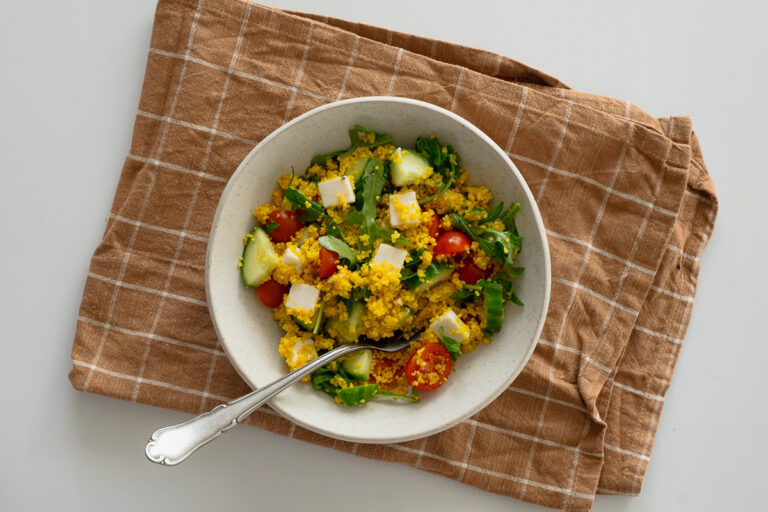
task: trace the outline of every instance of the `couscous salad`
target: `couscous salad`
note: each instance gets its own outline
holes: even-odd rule
[[[446,382],[458,357],[490,342],[502,326],[504,302],[522,303],[513,290],[512,280],[523,271],[513,264],[523,242],[514,223],[520,204],[490,206],[493,194],[486,186],[474,186],[457,153],[433,136],[416,139],[413,149],[395,147],[390,136],[356,126],[349,131],[351,148],[315,157],[302,177],[293,172],[280,176],[270,202],[258,206],[253,213],[258,225],[244,237],[245,248],[239,264],[245,285],[254,288],[263,305],[274,309],[274,317],[284,331],[278,350],[292,371],[339,344],[358,342],[361,337],[375,341],[403,332],[414,339],[408,348],[392,355],[368,350],[357,351],[314,372],[310,384],[344,405],[360,405],[381,396],[418,402],[418,392],[434,390]]]

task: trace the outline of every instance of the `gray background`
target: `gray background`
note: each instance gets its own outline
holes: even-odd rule
[[[101,236],[130,138],[141,87],[155,0],[36,2],[1,0],[0,11],[0,310],[2,317],[0,510],[130,510],[247,508],[256,510],[339,509],[391,510],[394,506],[417,510],[539,511],[545,510],[406,467],[361,459],[250,428],[238,428],[176,469],[157,467],[144,460],[143,445],[153,429],[187,419],[184,414],[75,392],[66,380],[76,315],[90,257]],[[711,242],[704,253],[696,306],[666,404],[641,497],[598,497],[594,510],[764,510],[767,417],[764,398],[768,339],[760,321],[766,315],[765,278],[766,245],[764,196],[768,172],[761,156],[766,142],[766,36],[760,35],[768,16],[765,2],[529,2],[405,1],[274,1],[271,5],[347,18],[500,52],[552,74],[577,89],[626,99],[656,115],[691,114],[722,205]]]

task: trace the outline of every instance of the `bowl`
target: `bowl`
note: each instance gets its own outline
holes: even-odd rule
[[[398,97],[364,97],[335,102],[312,110],[282,126],[259,143],[240,164],[228,183],[220,199],[210,232],[205,271],[206,294],[211,317],[219,339],[234,367],[252,388],[262,387],[289,371],[277,350],[282,330],[273,319],[271,309],[262,305],[254,292],[243,285],[237,265],[243,249],[242,237],[254,227],[252,212],[259,204],[269,201],[278,177],[293,168],[304,171],[314,155],[348,147],[348,130],[356,124],[391,135],[395,145],[411,148],[417,137],[433,135],[456,149],[475,184],[484,184],[493,190],[494,202],[520,202],[522,209],[516,224],[525,241],[516,263],[526,269],[515,281],[516,292],[525,303],[524,308],[507,303],[503,327],[491,343],[461,357],[446,384],[434,391],[421,393],[421,402],[416,404],[387,400],[375,400],[362,407],[342,407],[304,383],[297,383],[270,401],[272,408],[296,424],[329,437],[361,443],[389,443],[411,440],[443,431],[480,411],[505,390],[520,373],[534,350],[546,316],[550,289],[549,249],[541,217],[532,195],[518,170],[501,148],[479,129],[459,116],[429,103]]]

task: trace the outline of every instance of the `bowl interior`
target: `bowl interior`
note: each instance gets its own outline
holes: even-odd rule
[[[523,308],[510,304],[506,307],[503,328],[492,343],[460,358],[449,381],[436,391],[422,393],[422,402],[416,405],[385,400],[374,401],[361,408],[347,408],[335,405],[327,396],[316,392],[308,384],[297,384],[277,396],[271,403],[276,410],[293,421],[316,432],[344,440],[379,443],[410,440],[446,429],[478,411],[505,390],[522,369],[533,350],[541,329],[549,298],[549,256],[541,218],[529,190],[514,165],[490,139],[466,121],[445,110],[426,103],[400,98],[361,98],[334,103],[309,112],[280,128],[255,148],[242,163],[229,182],[221,199],[210,235],[206,267],[206,287],[210,311],[220,340],[237,371],[253,387],[260,387],[285,374],[287,369],[277,350],[282,331],[272,318],[272,310],[262,305],[253,291],[243,286],[236,264],[243,248],[242,236],[253,229],[254,221],[251,213],[259,204],[269,201],[278,177],[293,167],[302,174],[314,155],[348,147],[348,129],[357,124],[392,135],[395,145],[412,147],[417,137],[435,134],[443,143],[452,145],[462,157],[462,167],[469,171],[474,183],[491,187],[495,202],[521,202],[522,214],[518,216],[518,227],[525,241],[517,263],[526,270],[516,281],[516,291],[526,304]]]

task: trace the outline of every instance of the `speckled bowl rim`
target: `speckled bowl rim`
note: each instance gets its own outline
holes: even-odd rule
[[[282,125],[257,144],[242,161],[228,181],[220,197],[209,234],[205,267],[205,278],[206,298],[211,319],[216,333],[226,354],[236,371],[251,388],[257,388],[228,348],[227,341],[217,320],[211,293],[211,253],[224,204],[235,189],[236,178],[247,168],[249,163],[263,147],[286,130],[322,112],[332,109],[343,108],[349,105],[368,102],[399,103],[431,110],[448,118],[454,122],[464,126],[496,152],[506,164],[523,192],[534,216],[537,235],[541,241],[544,277],[544,292],[536,329],[523,358],[500,387],[490,393],[473,407],[458,417],[439,426],[409,435],[369,438],[348,436],[312,425],[295,417],[270,401],[270,406],[285,418],[311,431],[337,439],[353,442],[372,444],[383,444],[409,441],[429,436],[451,428],[483,409],[500,395],[521,373],[534,351],[543,328],[549,305],[551,286],[551,267],[549,246],[543,221],[535,199],[523,176],[508,156],[494,141],[478,128],[462,117],[441,107],[423,101],[402,97],[368,96],[342,100],[317,107]],[[329,406],[337,406],[329,401]]]

